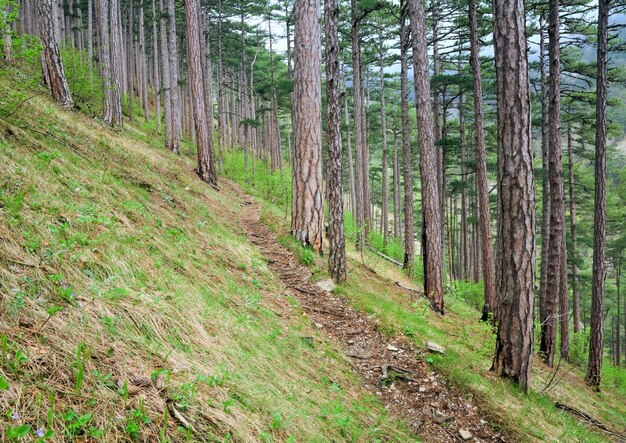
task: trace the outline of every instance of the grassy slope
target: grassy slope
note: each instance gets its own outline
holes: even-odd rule
[[[127,440],[196,441],[202,436],[210,441],[409,441],[410,435],[404,425],[387,416],[384,407],[362,390],[348,363],[314,332],[300,310],[290,304],[279,281],[271,274],[236,222],[237,198],[227,188],[217,193],[196,179],[191,158],[177,158],[161,148],[162,138],[137,122],[118,134],[83,114],[61,112],[44,97],[35,97],[6,121],[0,120],[0,441],[8,441],[11,432],[31,426],[25,441],[34,441],[36,428],[54,429],[55,436],[48,441],[64,441],[77,436],[92,435],[99,441],[123,441]],[[165,406],[164,398],[175,399],[177,410],[193,421],[198,434],[184,431]],[[20,73],[7,71],[0,77],[0,97],[17,87],[11,79]],[[133,380],[152,377],[159,389],[135,387]]]
[[[595,393],[583,383],[584,373],[581,369],[567,364],[562,365],[546,392],[541,393],[553,377],[553,370],[542,364],[539,358],[535,358],[533,374],[533,392],[526,396],[515,386],[489,372],[496,338],[489,327],[477,321],[481,315],[471,302],[475,296],[463,297],[462,291],[450,291],[446,297],[446,317],[432,313],[424,299],[410,299],[400,291],[394,291],[389,281],[397,281],[408,287],[415,285],[397,267],[373,254],[357,252],[350,243],[348,251],[350,275],[347,283],[337,288],[337,293],[349,298],[355,307],[373,316],[383,330],[392,335],[403,336],[422,348],[427,340],[433,340],[445,346],[448,352],[443,356],[428,356],[430,362],[461,389],[479,398],[488,412],[525,441],[561,441],[598,442],[607,441],[607,437],[553,406],[558,401],[587,413],[619,432],[626,433],[626,371],[610,367],[605,363],[603,393]],[[272,201],[264,200],[265,221],[283,236],[284,243],[288,245],[306,261],[310,259],[309,254],[288,238],[288,223],[280,197]],[[262,198],[268,195],[267,188],[276,188],[277,178],[257,172],[257,182],[245,183],[240,160],[234,155],[227,163],[227,174],[239,182],[250,192]],[[324,258],[313,259],[314,278],[327,278]],[[379,276],[374,275],[369,269],[374,269]]]

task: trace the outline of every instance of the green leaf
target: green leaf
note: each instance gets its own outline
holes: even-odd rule
[[[4,391],[8,390],[9,386],[8,380],[2,376],[0,376],[0,391]]]

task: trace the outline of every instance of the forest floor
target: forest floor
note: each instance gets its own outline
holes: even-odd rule
[[[367,389],[378,397],[389,411],[407,421],[424,441],[434,442],[457,441],[515,441],[503,431],[496,431],[491,419],[485,415],[471,394],[464,394],[453,387],[424,360],[424,353],[418,351],[411,342],[401,337],[389,337],[381,333],[372,317],[355,310],[344,298],[335,296],[328,289],[312,282],[310,269],[300,264],[295,255],[277,241],[276,236],[260,220],[260,208],[258,202],[246,196],[242,216],[243,223],[250,241],[259,247],[271,270],[275,272],[289,291],[295,296],[313,324],[339,347],[342,353],[352,360],[352,366],[360,375]],[[396,285],[397,290],[412,291]],[[372,278],[381,278],[373,272]],[[394,285],[389,280],[384,283]]]

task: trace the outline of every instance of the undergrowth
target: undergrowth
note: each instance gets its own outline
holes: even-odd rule
[[[309,323],[296,303],[282,293],[284,288],[246,238],[238,221],[242,197],[225,185],[217,193],[195,177],[193,159],[175,156],[162,148],[163,139],[154,121],[126,121],[124,131],[112,131],[90,114],[99,108],[87,90],[81,111],[63,112],[50,102],[42,86],[15,81],[37,71],[36,59],[31,66],[2,66],[0,70],[0,97],[11,103],[0,119],[0,418],[0,441],[163,441],[267,442],[290,441],[412,441],[408,426],[388,415],[384,407],[361,387],[358,377]],[[264,190],[268,196],[289,181],[269,174]],[[81,67],[82,54],[63,54]],[[290,202],[274,201],[281,208],[270,216],[278,215]],[[192,154],[191,145],[185,139],[182,154]]]
[[[430,310],[428,302],[424,298],[409,297],[403,292],[394,290],[389,280],[401,281],[405,285],[421,285],[420,273],[411,282],[397,266],[373,253],[355,250],[356,229],[350,213],[346,213],[346,236],[348,240],[348,281],[335,289],[335,294],[347,298],[355,307],[371,316],[383,332],[391,336],[404,336],[423,349],[429,339],[445,346],[446,352],[442,355],[424,353],[424,358],[435,370],[439,371],[460,390],[477,398],[486,414],[494,418],[494,427],[504,426],[522,441],[604,442],[607,437],[596,428],[588,426],[574,416],[555,407],[557,401],[587,413],[619,432],[626,430],[626,410],[623,406],[626,401],[626,371],[605,364],[603,370],[603,392],[595,393],[584,384],[584,373],[577,360],[584,359],[587,347],[585,336],[575,337],[572,364],[563,363],[556,369],[546,367],[536,357],[533,372],[533,391],[527,396],[516,385],[496,376],[490,371],[495,345],[495,332],[489,324],[480,322],[483,299],[483,283],[459,281],[449,284],[446,295],[446,315],[442,317]],[[325,259],[318,256],[302,258],[302,246],[288,236],[288,216],[271,200],[266,200],[257,188],[272,178],[263,177],[254,187],[252,177],[248,177],[247,189],[261,200],[266,216],[264,222],[279,234],[282,243],[294,252],[304,264],[312,267],[314,278],[327,275]],[[398,261],[402,261],[402,252],[394,240],[385,245],[379,232],[371,232],[370,246]],[[416,272],[421,268],[419,256],[416,260]],[[369,270],[375,270],[379,277],[373,279]],[[233,169],[241,168],[241,164],[230,164]]]

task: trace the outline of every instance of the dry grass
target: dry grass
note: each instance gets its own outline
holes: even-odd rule
[[[8,121],[0,121],[0,299],[1,376],[10,387],[0,393],[0,441],[9,440],[9,427],[30,425],[29,442],[38,428],[53,429],[56,435],[47,441],[251,441],[406,441],[411,438],[404,425],[387,416],[385,409],[363,391],[347,363],[310,327],[301,310],[282,295],[285,290],[244,236],[238,223],[239,200],[226,185],[217,193],[196,179],[190,159],[177,158],[160,148],[161,137],[136,124],[118,133],[81,114],[60,112],[44,98],[35,98]],[[193,424],[187,431],[173,413]],[[302,337],[315,336],[314,347]]]

